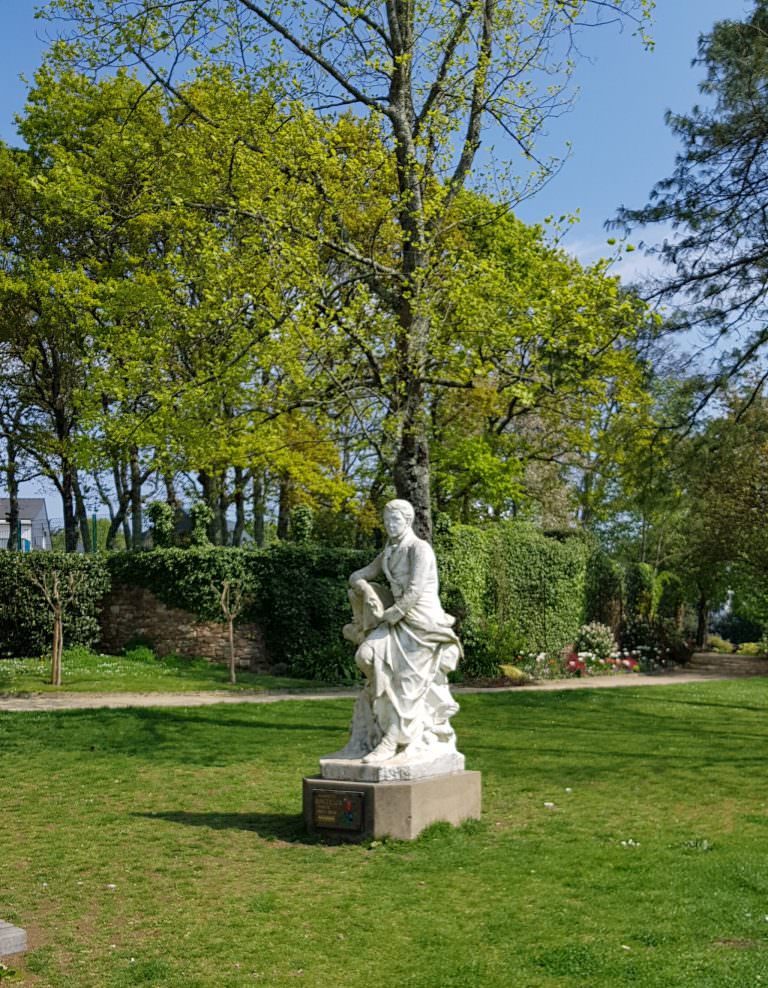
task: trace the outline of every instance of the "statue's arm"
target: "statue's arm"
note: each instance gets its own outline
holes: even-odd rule
[[[352,573],[349,579],[350,586],[354,587],[357,582],[374,580],[383,574],[383,569],[382,560],[383,554],[379,554],[370,564]]]
[[[409,561],[410,567],[409,582],[403,594],[396,599],[393,606],[384,611],[383,618],[391,624],[396,623],[408,614],[418,601],[422,595],[428,580],[430,572],[434,565],[434,553],[428,543],[419,540],[409,547]]]

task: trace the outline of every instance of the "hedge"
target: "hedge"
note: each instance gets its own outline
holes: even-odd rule
[[[485,528],[455,526],[436,546],[442,583],[442,595],[445,609],[457,617],[459,634],[465,646],[464,676],[495,675],[499,663],[512,660],[516,652],[558,651],[574,638],[585,617],[585,592],[588,563],[593,551],[591,540],[577,533],[548,536],[528,524],[507,521]]]
[[[169,606],[182,608],[205,620],[222,620],[216,588],[225,578],[244,583],[250,601],[239,619],[260,624],[272,663],[285,663],[291,673],[324,680],[355,676],[352,646],[341,638],[341,627],[350,620],[347,586],[348,574],[369,562],[373,552],[325,547],[309,543],[281,543],[268,549],[208,547],[170,548],[115,553],[106,557],[58,556],[69,565],[91,568],[93,584],[82,592],[67,625],[68,642],[89,644],[97,639],[96,605],[110,578],[112,584],[147,588]],[[553,651],[572,641],[585,616],[586,577],[594,549],[590,541],[577,535],[548,536],[528,525],[511,521],[483,528],[456,526],[442,531],[436,545],[444,608],[457,617],[457,630],[465,646],[464,676],[494,675],[500,662],[510,661],[518,651]],[[8,653],[29,654],[43,648],[50,623],[45,609],[28,603],[39,596],[27,590],[13,594],[3,613],[5,627],[10,629]],[[26,557],[4,552],[0,557],[7,573],[15,566],[53,565],[53,553],[35,553]],[[16,576],[7,577],[9,585],[24,586]]]
[[[99,639],[99,606],[102,597],[109,587],[109,576],[103,557],[55,552],[35,552],[26,554],[12,551],[1,551],[0,556],[0,657],[18,657],[43,654],[51,648],[52,634],[52,616],[41,590],[34,582],[33,576],[43,577],[47,573],[57,570],[62,574],[64,586],[70,573],[76,574],[78,584],[72,604],[65,610],[63,623],[65,647],[79,645],[91,648]]]
[[[163,549],[113,555],[108,561],[114,583],[148,588],[169,606],[181,607],[205,619],[221,619],[213,586],[225,578],[246,580],[252,600],[241,619],[260,623],[272,662],[285,662],[293,674],[323,678],[354,676],[353,648],[341,638],[341,628],[349,619],[347,577],[371,559],[371,552],[323,547],[312,544],[283,543],[265,550],[223,548]],[[458,619],[457,629],[465,646],[464,676],[494,675],[498,664],[513,657],[516,651],[558,650],[573,638],[585,616],[585,586],[587,565],[593,551],[591,543],[577,536],[552,538],[525,524],[504,523],[484,529],[458,525],[443,534],[436,546],[444,607]]]
[[[206,620],[222,620],[216,587],[227,578],[244,584],[250,599],[239,620],[257,622],[263,630],[266,648],[273,663],[286,663],[293,674],[323,679],[352,677],[356,672],[351,648],[341,637],[341,627],[349,621],[349,605],[346,592],[348,575],[367,561],[367,554],[355,550],[327,549],[316,545],[283,543],[266,550],[213,547],[158,549],[140,552],[114,554],[107,560],[114,585],[138,586],[148,589],[169,606],[185,609]]]

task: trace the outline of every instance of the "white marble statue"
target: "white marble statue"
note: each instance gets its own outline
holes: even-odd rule
[[[384,523],[388,536],[387,545],[371,564],[351,574],[349,595],[354,620],[344,627],[343,635],[358,646],[355,659],[365,676],[365,683],[356,703],[349,742],[343,750],[320,761],[324,777],[380,780],[406,778],[464,770],[464,758],[456,751],[455,734],[449,720],[459,709],[450,692],[447,676],[461,658],[461,645],[453,629],[454,618],[444,612],[439,600],[436,561],[432,547],[413,533],[414,509],[408,501],[394,500],[385,505]],[[361,767],[357,772],[345,761]],[[388,585],[378,582],[384,576]]]

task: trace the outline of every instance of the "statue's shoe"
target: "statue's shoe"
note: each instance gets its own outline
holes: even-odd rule
[[[375,764],[387,761],[393,757],[397,751],[397,746],[396,742],[390,740],[385,737],[373,750],[362,759],[364,764]]]

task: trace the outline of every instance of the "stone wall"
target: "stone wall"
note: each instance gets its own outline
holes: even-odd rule
[[[203,657],[216,662],[229,662],[229,647],[226,624],[199,620],[196,616],[184,610],[167,606],[149,590],[135,587],[117,586],[104,598],[101,616],[101,650],[110,653],[121,652],[127,644],[138,639],[146,640],[159,656],[174,654],[191,657]],[[257,672],[270,672],[270,664],[267,658],[261,629],[256,624],[236,623],[234,641],[237,664]]]

